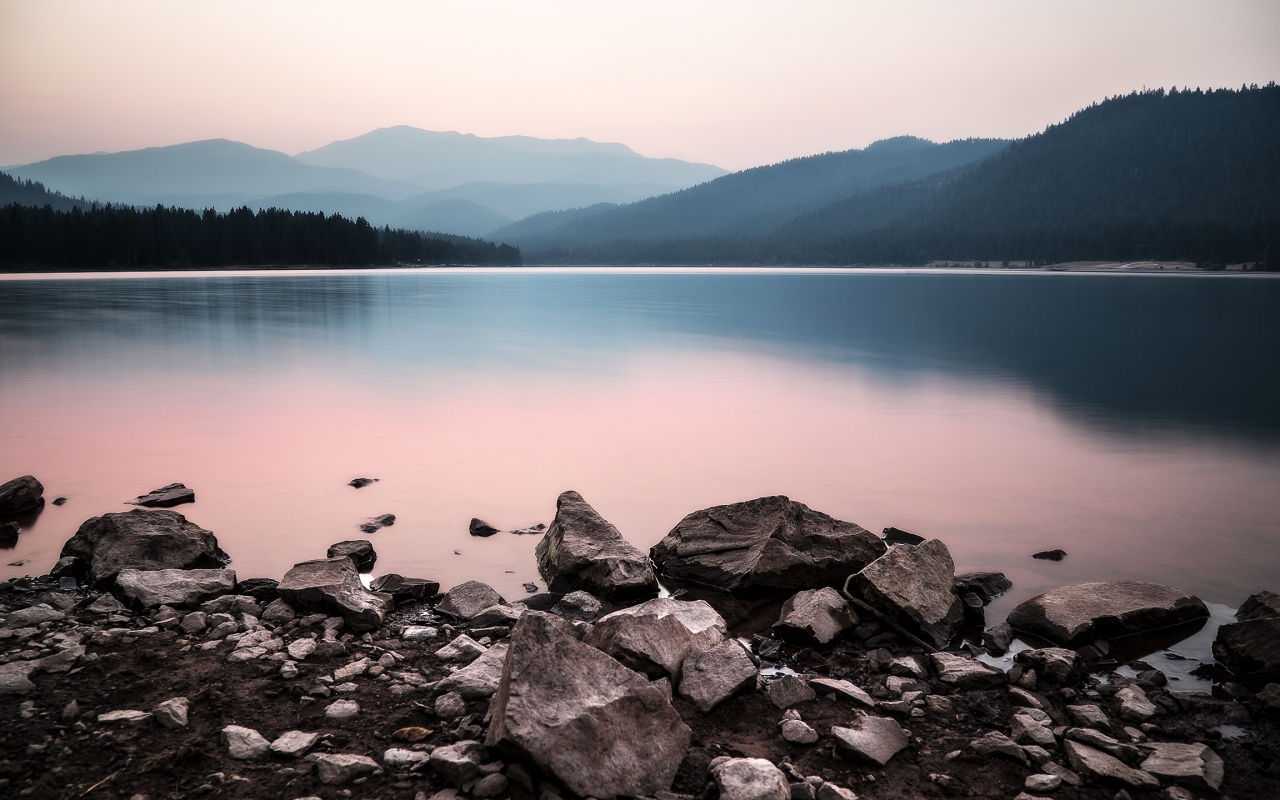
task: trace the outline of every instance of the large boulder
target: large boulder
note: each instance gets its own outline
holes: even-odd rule
[[[947,645],[963,623],[963,605],[954,590],[954,563],[946,546],[940,540],[932,539],[918,545],[894,545],[883,555],[857,573],[849,576],[845,586],[846,593],[863,601],[893,621],[940,649]]]
[[[1263,591],[1250,596],[1240,607],[1236,613],[1237,619],[1243,621],[1262,618],[1280,616],[1280,594],[1269,591]]]
[[[707,650],[724,640],[728,632],[724,619],[705,601],[684,601],[667,598],[660,598],[614,612],[599,619],[582,641],[611,655],[626,666],[655,678],[667,676],[678,682],[682,663],[690,654]]]
[[[1098,639],[1118,638],[1208,617],[1210,612],[1199,598],[1174,588],[1153,583],[1134,581],[1114,581],[1076,584],[1056,588],[1023,602],[1009,614],[1007,621],[1013,628],[1036,635],[1062,647],[1078,647]]]
[[[289,569],[277,587],[278,596],[296,610],[322,612],[340,615],[349,629],[357,633],[374,630],[380,626],[393,605],[389,596],[371,592],[363,586],[354,563],[348,556],[302,562]]]
[[[125,601],[144,608],[153,608],[165,605],[180,607],[197,608],[202,603],[213,598],[232,593],[236,586],[235,572],[227,569],[174,569],[152,570],[123,569],[117,574],[115,590]]]
[[[779,621],[772,626],[773,631],[781,638],[800,645],[826,645],[859,621],[856,614],[851,611],[846,602],[835,589],[824,587],[820,589],[801,591],[789,598],[782,606]]]
[[[43,504],[43,486],[34,476],[26,475],[14,479],[0,485],[0,516],[9,516],[37,508]]]
[[[1212,651],[1215,658],[1243,681],[1261,687],[1269,683],[1280,682],[1280,617],[1264,617],[1221,626],[1212,645]]]
[[[377,561],[377,555],[371,542],[367,540],[348,540],[333,544],[327,549],[326,557],[331,558],[345,556],[351,558],[360,572],[369,572]]]
[[[689,745],[692,733],[669,702],[667,695],[646,678],[597,649],[575,639],[566,622],[545,613],[529,611],[512,631],[510,646],[500,685],[490,708],[492,717],[484,744],[515,757],[531,761],[577,795],[605,800],[619,796],[652,796],[669,789]]]
[[[615,526],[607,521],[576,492],[567,490],[558,497],[556,517],[535,550],[539,571],[551,592],[566,593],[581,589],[601,598],[616,599],[655,596],[658,590],[656,578],[646,555],[625,540]]]
[[[64,544],[60,556],[76,558],[87,574],[87,578],[93,585],[101,587],[111,586],[121,569],[153,570],[176,569],[219,569],[231,560],[219,547],[215,534],[188,521],[182,514],[167,510],[135,509],[127,512],[107,514],[89,519],[81,525],[76,534]]]
[[[838,520],[781,495],[700,510],[688,515],[649,552],[657,568],[665,574],[729,589],[802,589],[841,585],[846,576],[861,569],[885,552],[885,544],[878,537],[854,523]]]

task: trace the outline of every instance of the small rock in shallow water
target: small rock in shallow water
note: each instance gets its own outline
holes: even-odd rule
[[[888,544],[898,544],[917,545],[925,542],[927,538],[895,527],[885,527],[882,532],[884,540]]]
[[[181,483],[174,483],[148,493],[125,503],[135,505],[152,508],[168,508],[181,504],[195,502],[195,495],[194,491],[186,487]]]
[[[360,477],[352,480],[348,483],[348,485],[358,489],[371,485],[379,480],[375,478]]]
[[[64,505],[67,501],[67,497],[60,497],[55,498],[52,502],[53,505],[58,506]]]
[[[1041,551],[1031,555],[1035,559],[1057,561],[1061,561],[1067,554],[1064,550],[1058,549]]]

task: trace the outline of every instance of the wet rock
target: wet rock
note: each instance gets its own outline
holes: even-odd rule
[[[1031,556],[1035,559],[1057,561],[1061,561],[1067,555],[1066,551],[1059,549],[1040,551]]]
[[[377,554],[369,540],[349,540],[336,543],[330,546],[327,551],[327,558],[350,557],[359,572],[369,572],[377,561]]]
[[[1000,572],[973,572],[954,576],[954,584],[957,594],[965,592],[973,592],[981,599],[984,605],[988,604],[1012,588],[1012,581]]]
[[[759,758],[729,758],[713,767],[710,772],[718,787],[721,800],[790,800],[791,794],[789,785],[784,774],[772,762]]]
[[[449,661],[469,662],[477,658],[486,652],[486,648],[465,634],[461,634],[448,644],[435,652],[436,657],[442,660]]]
[[[983,631],[982,644],[990,655],[1002,655],[1007,651],[1015,637],[1012,627],[1005,622]]]
[[[896,721],[888,718],[863,715],[850,727],[831,727],[831,734],[840,750],[884,767],[891,758],[908,745],[908,738],[906,733]]]
[[[128,512],[107,514],[87,520],[63,546],[60,557],[76,557],[86,565],[88,581],[93,585],[101,587],[111,585],[121,569],[155,570],[176,569],[220,569],[231,560],[219,547],[214,534],[188,521],[182,514],[167,510],[134,509]]]
[[[1208,609],[1200,599],[1168,586],[1138,581],[1116,581],[1068,585],[1057,588],[1026,601],[1015,608],[1006,621],[1014,628],[1031,633],[1064,647],[1076,647],[1101,639],[1117,638],[1207,617]]]
[[[883,538],[887,545],[900,544],[917,545],[927,541],[925,537],[893,527],[887,527],[882,530]]]
[[[306,732],[295,730],[291,730],[282,734],[270,743],[270,749],[272,753],[285,758],[299,758],[305,755],[320,739],[320,734],[312,732]]]
[[[995,687],[1007,682],[1007,675],[1001,670],[971,658],[943,652],[929,655],[931,663],[941,682],[963,690],[977,690]]]
[[[251,597],[260,603],[270,603],[279,598],[277,589],[279,581],[271,578],[249,578],[238,582],[235,590],[238,595]]]
[[[884,542],[858,525],[832,518],[781,495],[697,511],[687,516],[649,552],[657,568],[668,575],[730,589],[765,588],[798,590],[824,586],[840,586],[849,573],[858,571],[885,552]]]
[[[894,545],[882,556],[857,573],[848,577],[844,591],[863,601],[938,648],[944,648],[959,629],[963,621],[963,607],[954,590],[954,564],[947,548],[941,541],[934,539],[919,545]]]
[[[587,591],[600,598],[613,599],[646,597],[657,595],[657,580],[646,555],[626,541],[615,527],[607,521],[576,492],[566,491],[558,497],[556,516],[547,532],[535,549],[539,572],[552,592]]]
[[[997,731],[991,731],[969,743],[974,752],[983,757],[1001,756],[1024,764],[1028,764],[1028,758],[1024,749],[1007,736]]]
[[[485,761],[485,749],[478,741],[466,740],[447,746],[437,748],[432,751],[429,763],[434,772],[446,782],[459,787],[477,778],[480,773],[480,767]]]
[[[462,620],[470,620],[484,610],[506,601],[491,587],[479,581],[468,581],[454,587],[447,592],[441,602],[436,606],[436,610]]]
[[[533,610],[525,614],[512,633],[506,669],[491,707],[493,713],[485,744],[537,764],[578,795],[606,800],[620,795],[649,796],[669,788],[688,747],[691,733],[664,695],[645,678],[595,648],[578,641],[566,631],[562,620]]]
[[[469,525],[469,532],[470,536],[485,537],[491,536],[499,532],[498,528],[478,518],[472,518]]]
[[[1151,702],[1139,687],[1131,685],[1123,688],[1114,695],[1111,702],[1113,712],[1123,720],[1140,723],[1145,722],[1160,713],[1156,705]]]
[[[26,475],[11,480],[0,486],[0,516],[16,515],[39,507],[43,502],[43,486],[37,479],[30,475]]]
[[[394,525],[396,521],[396,516],[390,513],[386,513],[377,516],[372,519],[372,521],[381,527],[386,527]]]
[[[758,674],[757,667],[740,643],[731,639],[727,639],[708,649],[692,652],[685,660],[680,671],[679,688],[680,695],[691,701],[704,713],[708,712],[723,700],[740,693],[755,690]]]
[[[826,678],[811,678],[808,685],[817,692],[834,694],[869,709],[874,707],[875,702],[866,691],[849,681]]]
[[[340,785],[364,775],[377,772],[380,768],[377,762],[367,756],[355,754],[333,754],[324,753],[308,756],[307,760],[316,764],[317,776],[323,785]]]
[[[1084,777],[1105,782],[1116,783],[1139,789],[1159,789],[1159,781],[1149,773],[1129,767],[1115,757],[1076,741],[1067,740],[1062,743],[1069,762],[1074,770]]]
[[[1014,659],[1016,663],[1025,665],[1036,670],[1037,675],[1052,684],[1066,684],[1075,677],[1078,667],[1078,656],[1074,651],[1061,648],[1042,648],[1022,651],[1016,654]]]
[[[259,760],[265,757],[270,749],[270,743],[257,731],[243,726],[229,725],[221,730],[222,743],[226,747],[231,758],[239,760]]]
[[[766,693],[771,702],[777,707],[782,709],[815,699],[817,695],[806,683],[803,679],[793,675],[784,675],[769,683]]]
[[[167,508],[182,504],[195,502],[195,495],[194,491],[186,487],[181,483],[173,483],[137,497],[125,504],[141,506],[151,508]]]
[[[1269,683],[1280,682],[1280,617],[1265,617],[1221,626],[1212,645],[1212,651],[1215,658],[1238,678],[1255,686],[1262,686]]]
[[[1250,596],[1239,608],[1235,616],[1239,621],[1272,617],[1280,617],[1280,594],[1268,591],[1263,591]]]
[[[376,478],[359,477],[350,481],[347,485],[359,489],[370,485],[380,480]]]
[[[783,739],[794,744],[812,744],[818,741],[818,733],[810,726],[801,720],[784,720],[781,724],[781,734]]]
[[[114,725],[126,727],[136,727],[152,719],[152,715],[148,712],[137,710],[118,710],[97,715],[97,723],[104,725]]]
[[[188,723],[189,702],[186,697],[175,697],[156,705],[151,712],[156,721],[163,727],[170,730],[177,730],[187,727]]]
[[[724,640],[727,635],[727,626],[723,618],[707,603],[701,600],[690,602],[661,597],[599,618],[591,632],[582,639],[584,643],[597,647],[630,668],[655,678],[669,675],[675,682],[679,680],[681,666],[691,654],[707,650]]]
[[[340,615],[349,629],[355,633],[376,630],[382,623],[393,604],[387,596],[373,593],[364,588],[354,563],[347,556],[320,560],[308,561],[297,564],[288,571],[277,587],[280,598],[296,610],[334,613]]]
[[[603,605],[600,600],[587,592],[579,590],[561,596],[549,609],[552,614],[571,621],[594,622],[603,614]]]
[[[434,596],[439,590],[439,582],[420,578],[408,578],[395,573],[388,573],[373,580],[370,586],[371,590],[378,593],[390,594],[397,604],[421,600]]]
[[[163,569],[153,570],[121,569],[116,576],[116,590],[123,599],[143,608],[155,608],[163,605],[195,608],[205,601],[232,592],[236,584],[235,571],[224,569]]]
[[[1141,764],[1141,769],[1157,778],[1201,790],[1219,791],[1224,775],[1224,765],[1221,757],[1204,743],[1159,743],[1147,745],[1143,748],[1151,753]]]
[[[440,680],[436,687],[439,692],[457,692],[464,700],[475,700],[489,697],[495,693],[499,685],[509,646],[509,642],[498,642],[471,663]]]
[[[6,629],[12,629],[28,627],[35,627],[46,622],[60,621],[66,618],[65,613],[43,603],[14,611],[8,614],[2,627]]]
[[[826,645],[846,630],[858,623],[857,615],[850,610],[846,602],[835,589],[828,587],[814,590],[807,590],[796,593],[783,604],[778,622],[772,626],[773,632],[783,639],[801,645]]]

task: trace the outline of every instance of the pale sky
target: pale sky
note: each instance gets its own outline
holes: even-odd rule
[[[132,149],[221,136],[292,154],[396,123],[489,136],[516,134],[623,142],[646,156],[682,158],[737,169],[909,134],[940,141],[968,137],[1020,137],[1040,130],[1092,102],[1143,87],[1229,87],[1280,80],[1280,3],[1275,0],[1002,2],[602,2],[188,2],[0,1],[0,164],[25,163],[61,154]]]

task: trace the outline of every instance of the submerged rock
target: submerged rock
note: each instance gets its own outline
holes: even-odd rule
[[[470,620],[486,609],[506,601],[488,584],[473,580],[462,583],[449,590],[437,606],[436,610],[462,620]]]
[[[469,524],[469,533],[471,536],[484,537],[492,536],[498,533],[499,529],[492,525],[478,518],[472,518]]]
[[[1027,600],[1015,608],[1007,620],[1012,627],[1041,637],[1063,647],[1077,647],[1095,640],[1117,638],[1208,617],[1208,609],[1199,598],[1168,586],[1138,581],[1116,581],[1077,584],[1060,587]]]
[[[781,495],[700,510],[688,515],[649,552],[659,570],[674,577],[710,584],[725,589],[769,588],[798,590],[826,586],[839,586],[849,573],[858,571],[885,552],[885,544],[878,537],[854,523],[838,520]]]
[[[174,483],[155,490],[147,494],[139,496],[130,501],[126,501],[126,504],[136,505],[151,508],[167,508],[182,504],[195,502],[195,494],[193,490],[186,487],[181,483]]]
[[[882,556],[856,574],[849,576],[845,586],[845,592],[862,600],[895,622],[938,648],[944,648],[960,628],[963,621],[963,607],[954,590],[954,564],[947,548],[941,541],[934,539],[919,545],[894,545]]]
[[[501,683],[491,706],[492,716],[485,745],[533,762],[579,796],[605,800],[619,796],[655,796],[658,791],[668,791],[690,743],[691,733],[664,695],[642,675],[627,668],[599,650],[576,640],[561,619],[534,610],[525,614],[510,636],[510,649]]]
[[[116,591],[125,599],[143,608],[154,608],[164,605],[179,607],[196,608],[203,602],[233,592],[236,585],[235,572],[227,569],[172,569],[150,570],[122,569],[116,576]]]
[[[552,592],[569,592],[581,589],[601,598],[615,599],[651,596],[658,594],[656,577],[645,554],[626,541],[615,527],[598,514],[577,492],[568,491],[559,495],[555,519],[535,549],[539,572]]]
[[[395,573],[389,573],[372,580],[370,587],[372,591],[391,595],[396,603],[404,603],[428,598],[438,593],[440,584],[436,581],[418,578],[407,578]]]
[[[796,593],[783,604],[779,621],[771,627],[780,638],[802,645],[826,645],[859,621],[855,613],[850,610],[847,603],[834,588],[827,587],[814,590],[807,590]]]
[[[1280,681],[1280,617],[1264,617],[1221,626],[1212,645],[1212,651],[1215,658],[1242,681],[1258,686]]]
[[[691,654],[710,649],[724,640],[728,633],[725,621],[709,604],[701,600],[689,602],[662,597],[601,617],[582,642],[598,648],[612,656],[626,666],[655,678],[669,676],[674,681],[679,681],[681,666]]]
[[[332,558],[345,556],[351,558],[359,572],[369,572],[377,561],[377,554],[369,540],[349,540],[336,543],[330,546],[327,551],[327,557]]]
[[[1060,561],[1067,555],[1066,551],[1059,549],[1036,552],[1031,556],[1035,559],[1043,560]]]
[[[348,628],[357,633],[373,630],[379,627],[393,604],[389,597],[371,592],[362,585],[354,562],[347,556],[298,563],[288,571],[277,587],[280,598],[297,610],[324,612],[340,615]]]
[[[14,515],[37,508],[43,503],[43,486],[34,476],[26,475],[8,481],[0,486],[0,516]]]
[[[136,509],[127,512],[107,514],[89,519],[81,525],[76,534],[64,544],[60,556],[77,558],[83,564],[91,584],[101,587],[110,586],[121,569],[155,570],[170,569],[219,569],[231,560],[219,547],[215,534],[188,521],[182,514],[167,510]]]

